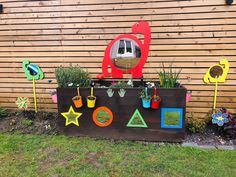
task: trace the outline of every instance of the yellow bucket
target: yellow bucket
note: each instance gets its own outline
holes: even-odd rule
[[[88,96],[87,99],[87,107],[90,108],[94,108],[95,106],[96,101],[96,97],[94,96]]]

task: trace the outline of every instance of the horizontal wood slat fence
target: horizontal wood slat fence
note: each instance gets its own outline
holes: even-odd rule
[[[219,84],[218,107],[227,107],[231,112],[236,113],[236,4],[229,6],[225,5],[225,0],[193,0],[189,1],[165,0],[114,0],[110,1],[94,0],[43,0],[39,1],[21,0],[0,0],[4,8],[4,13],[0,15],[0,106],[13,109],[17,109],[15,102],[17,97],[29,97],[33,104],[32,82],[26,80],[21,64],[22,60],[27,59],[34,63],[38,63],[45,73],[45,79],[37,82],[38,103],[41,110],[56,111],[57,107],[51,100],[50,94],[57,86],[54,73],[56,67],[74,65],[78,65],[87,69],[93,78],[100,73],[104,51],[110,41],[120,34],[131,32],[131,26],[140,20],[146,20],[150,22],[152,35],[149,57],[144,69],[144,78],[153,81],[158,79],[157,73],[161,68],[163,62],[167,67],[171,62],[176,69],[182,68],[180,80],[188,89],[193,91],[191,100],[187,105],[187,112],[199,118],[206,118],[213,105],[214,84],[204,84],[202,80],[203,76],[209,67],[223,58],[227,58],[231,65],[226,84]],[[47,82],[52,79],[52,83]]]

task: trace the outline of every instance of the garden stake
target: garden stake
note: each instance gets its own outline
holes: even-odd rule
[[[215,87],[214,100],[213,112],[215,113],[216,111],[216,107],[217,97],[218,85],[218,81],[215,82]]]
[[[36,93],[35,80],[33,76],[33,90],[34,100],[34,104],[35,112],[37,112],[37,104]]]

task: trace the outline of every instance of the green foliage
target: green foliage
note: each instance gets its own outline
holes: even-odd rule
[[[163,63],[162,64],[162,70],[158,73],[159,75],[160,83],[160,87],[167,88],[171,88],[176,87],[177,81],[179,77],[180,72],[181,74],[181,69],[177,71],[173,69],[172,63],[170,64],[168,69],[165,69],[165,67]]]
[[[8,115],[7,110],[3,108],[0,107],[0,118],[7,117]]]
[[[117,177],[152,177],[156,176],[161,177],[174,177],[178,176],[185,177],[200,177],[204,176],[213,177],[227,177],[236,175],[235,160],[235,151],[223,150],[214,150],[186,147],[182,147],[177,144],[164,144],[144,143],[128,141],[113,141],[82,137],[50,136],[4,134],[0,134],[0,159],[1,157],[0,173],[2,177],[33,177],[37,176],[44,177],[50,177],[54,176],[63,177],[106,177],[110,176]]]
[[[29,126],[33,125],[33,121],[28,119],[22,119],[21,121],[21,125],[25,126]]]
[[[156,95],[154,95],[153,98],[153,100],[157,101],[161,99],[160,96]]]
[[[119,81],[116,83],[111,85],[110,88],[132,88],[132,85],[131,85],[124,81]]]
[[[206,120],[200,119],[195,117],[191,114],[190,116],[186,116],[186,126],[187,130],[191,132],[192,133],[200,133],[204,132],[207,124]]]
[[[77,87],[89,87],[90,85],[91,79],[89,73],[82,68],[78,67],[70,66],[71,67],[63,68],[65,67],[60,67],[55,70],[56,80],[57,78],[58,87],[70,87],[68,86]]]
[[[141,98],[145,100],[151,100],[151,96],[148,94],[146,95],[144,88],[140,93],[140,98]]]

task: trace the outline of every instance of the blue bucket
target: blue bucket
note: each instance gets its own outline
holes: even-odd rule
[[[151,100],[148,100],[142,99],[142,102],[143,108],[150,108],[151,104]]]

